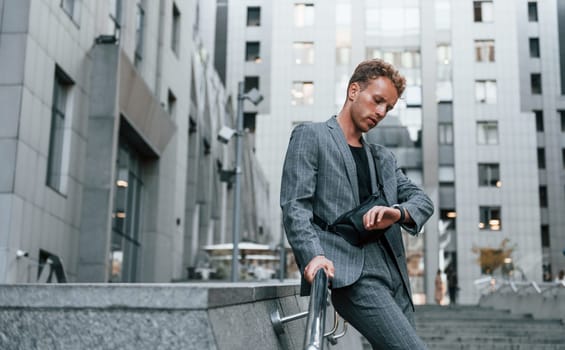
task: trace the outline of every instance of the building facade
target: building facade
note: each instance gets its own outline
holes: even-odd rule
[[[393,1],[346,0],[326,1],[229,1],[226,40],[236,58],[225,65],[228,78],[230,70],[240,70],[242,57],[250,42],[259,42],[261,60],[245,62],[243,76],[258,74],[258,81],[270,81],[270,99],[255,120],[255,150],[271,186],[271,220],[274,232],[282,232],[278,197],[282,164],[291,130],[297,123],[323,121],[338,112],[344,99],[347,81],[357,62],[378,56],[396,65],[407,78],[408,87],[398,105],[378,127],[366,135],[369,140],[386,145],[395,152],[403,170],[430,195],[436,204],[436,212],[427,225],[421,238],[406,240],[414,290],[423,299],[432,302],[434,274],[437,268],[456,271],[460,288],[459,301],[473,304],[480,297],[473,281],[493,272],[481,262],[481,251],[511,250],[505,268],[513,271],[500,277],[541,281],[544,269],[563,269],[563,212],[565,204],[563,118],[561,83],[563,39],[563,6],[557,1],[462,1],[436,0],[432,3],[415,0]],[[259,33],[249,26],[249,12],[261,14]],[[263,69],[263,57],[270,59],[270,69]]]
[[[218,143],[216,135],[221,126],[235,124],[235,113],[231,107],[231,98],[214,68],[209,52],[215,43],[207,41],[207,27],[201,27],[199,1],[163,1],[129,0],[98,1],[66,0],[57,1],[1,0],[0,8],[0,100],[2,104],[0,142],[3,166],[0,175],[0,283],[36,282],[46,266],[62,260],[67,280],[83,282],[166,282],[187,278],[187,269],[198,265],[201,246],[230,241],[233,206],[231,182],[221,178],[221,170],[233,168],[234,146]],[[250,139],[243,134],[245,147],[243,161],[248,175],[243,182],[244,205],[256,205],[256,198],[268,197],[268,185],[249,149]],[[242,225],[244,239],[258,241],[259,211],[245,207]]]

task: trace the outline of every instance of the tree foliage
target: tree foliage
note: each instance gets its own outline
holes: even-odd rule
[[[516,245],[509,246],[510,241],[508,238],[504,238],[498,248],[486,247],[481,247],[473,246],[472,251],[476,254],[478,254],[477,261],[481,269],[482,273],[487,274],[492,274],[497,268],[505,266],[505,259],[510,258],[516,246]]]

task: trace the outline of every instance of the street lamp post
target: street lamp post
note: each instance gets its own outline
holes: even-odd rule
[[[255,105],[261,102],[263,98],[257,89],[253,88],[246,94],[244,94],[244,83],[239,81],[238,85],[236,127],[235,137],[237,137],[236,146],[236,159],[234,175],[235,186],[233,216],[233,241],[232,264],[232,282],[237,282],[239,279],[239,251],[240,229],[241,178],[242,171],[241,168],[243,127],[243,103],[246,98]]]

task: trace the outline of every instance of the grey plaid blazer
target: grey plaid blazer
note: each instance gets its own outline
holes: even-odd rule
[[[304,124],[298,126],[293,130],[288,147],[283,168],[280,202],[283,214],[283,222],[288,240],[292,248],[301,273],[310,260],[317,255],[324,255],[334,263],[335,271],[332,288],[340,288],[354,283],[361,274],[364,261],[363,247],[352,246],[336,234],[324,231],[312,222],[314,213],[326,222],[330,223],[343,213],[359,204],[358,184],[355,161],[335,116],[325,122]],[[406,230],[416,236],[433,212],[433,204],[427,195],[404,175],[397,165],[395,155],[383,146],[365,143],[368,156],[372,182],[372,193],[377,189],[375,165],[380,169],[380,182],[383,186],[383,192],[389,204],[402,204],[415,222],[415,226],[405,226]],[[385,236],[391,247],[408,295],[411,295],[406,263],[405,251],[399,225],[395,224],[388,229]],[[301,295],[309,295],[310,285],[302,279]]]

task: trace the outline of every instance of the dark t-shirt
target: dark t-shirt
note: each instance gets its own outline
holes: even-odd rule
[[[360,202],[362,202],[366,199],[371,195],[371,183],[367,155],[364,147],[357,147],[349,146],[350,149],[356,164],[357,175],[358,179],[359,195]]]

